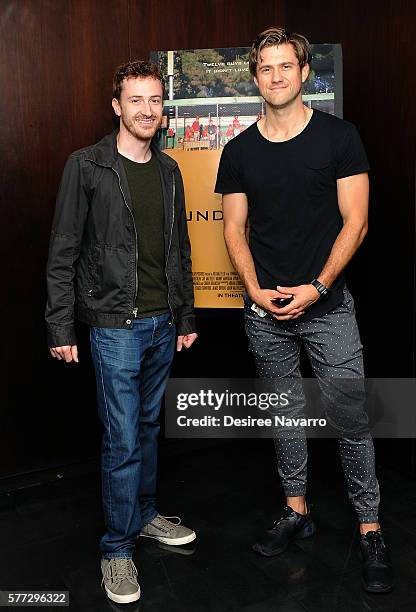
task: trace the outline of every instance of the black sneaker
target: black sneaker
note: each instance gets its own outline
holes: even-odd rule
[[[311,536],[315,533],[316,529],[310,515],[310,511],[305,515],[300,514],[289,507],[285,505],[279,517],[273,524],[271,528],[267,530],[262,538],[253,546],[253,550],[265,556],[274,556],[284,551],[290,542],[295,539],[303,539]]]
[[[387,548],[380,530],[368,532],[360,537],[360,547],[361,557],[363,564],[362,582],[365,590],[372,593],[386,593],[392,591],[394,584],[394,574]]]

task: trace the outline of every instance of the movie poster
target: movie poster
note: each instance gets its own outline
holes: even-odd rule
[[[161,148],[179,163],[184,180],[187,211],[188,227],[192,248],[193,272],[195,291],[195,306],[207,308],[229,308],[242,307],[242,297],[243,287],[229,259],[223,237],[221,196],[214,193],[215,180],[222,148],[226,143],[262,117],[265,111],[265,106],[249,71],[248,64],[249,48],[230,48],[165,51],[153,52],[150,59],[159,65],[166,79],[165,110],[167,117],[161,132]],[[311,75],[304,86],[303,101],[307,106],[342,117],[342,61],[341,46],[336,44],[314,44],[312,48]]]

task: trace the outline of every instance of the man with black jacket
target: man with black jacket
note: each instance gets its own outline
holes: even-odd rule
[[[89,324],[92,352],[96,375],[99,415],[104,427],[102,454],[102,487],[106,532],[101,540],[103,584],[109,598],[119,604],[139,600],[140,590],[132,555],[137,536],[149,537],[171,545],[185,544],[195,539],[195,532],[160,515],[155,506],[158,420],[161,402],[175,349],[189,348],[196,339],[193,300],[192,272],[181,174],[176,162],[161,152],[151,141],[160,126],[163,109],[163,79],[157,67],[147,62],[135,61],[120,66],[114,75],[112,104],[115,114],[120,117],[120,130],[105,137],[97,144],[75,152],[68,159],[60,185],[52,230],[47,274],[48,296],[46,315],[50,353],[59,360],[78,362],[77,343],[74,328],[74,318]]]

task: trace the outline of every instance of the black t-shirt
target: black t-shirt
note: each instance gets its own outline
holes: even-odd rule
[[[164,238],[163,232],[164,224],[163,196],[158,161],[154,154],[147,163],[137,163],[119,154],[126,172],[132,203],[138,243],[138,290],[136,303],[138,319],[153,316],[170,311],[167,298],[168,292],[167,281],[165,273]]]
[[[222,153],[215,190],[219,193],[246,193],[249,204],[249,242],[260,288],[275,289],[276,285],[293,286],[309,283],[320,274],[327,260],[334,242],[343,225],[337,198],[337,179],[369,171],[369,166],[363,145],[354,125],[329,114],[314,110],[311,119],[303,131],[292,139],[282,142],[271,142],[262,136],[256,122],[226,145]],[[342,273],[331,286],[331,296],[326,300],[320,299],[307,309],[301,319],[308,320],[322,315],[336,307],[342,300],[342,288],[346,280]]]

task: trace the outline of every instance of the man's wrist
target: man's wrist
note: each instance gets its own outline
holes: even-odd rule
[[[260,292],[260,286],[256,287],[250,286],[249,288],[246,284],[246,291],[247,293],[254,302],[256,300],[254,299],[258,294],[259,290]]]
[[[310,284],[312,284],[316,290],[317,290],[320,295],[320,299],[326,299],[330,296],[331,292],[329,288],[327,287],[322,283],[316,279],[313,279]]]

